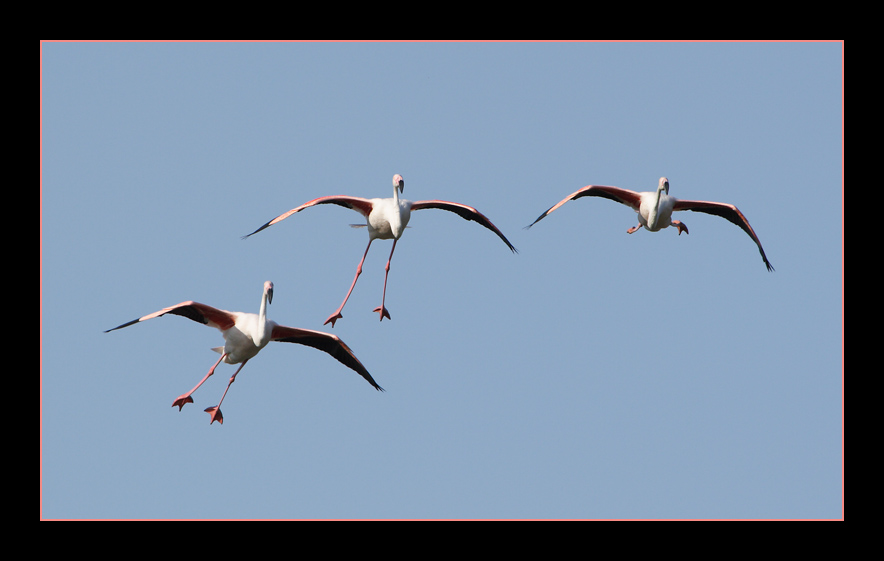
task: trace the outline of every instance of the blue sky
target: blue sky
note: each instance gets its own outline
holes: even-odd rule
[[[843,495],[843,44],[837,43],[86,43],[41,43],[42,144],[41,187],[41,517],[46,518],[842,518]],[[257,312],[265,279],[276,284],[269,316],[283,325],[331,331],[346,341],[386,392],[382,394],[324,353],[298,345],[272,343],[243,369],[223,403],[225,423],[210,425],[204,408],[217,403],[235,366],[223,364],[180,413],[170,402],[196,384],[216,359],[221,333],[173,315],[105,334],[105,329],[191,298],[222,309]],[[379,322],[377,313],[391,241],[375,241],[353,294],[334,330],[321,324],[343,299],[368,238],[357,213],[332,205],[310,208],[246,240],[239,239],[274,216],[321,195],[390,197],[394,173],[405,176],[405,198],[450,200],[472,205],[488,216],[521,252],[513,255],[494,234],[449,212],[416,211],[392,259],[386,303],[393,320]],[[590,183],[653,191],[660,176],[668,176],[673,197],[735,203],[749,219],[777,272],[768,273],[750,237],[720,217],[682,212],[691,235],[625,231],[637,223],[633,210],[595,197],[571,202],[528,231],[522,228],[563,197]]]

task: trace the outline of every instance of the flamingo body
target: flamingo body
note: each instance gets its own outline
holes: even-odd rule
[[[411,201],[396,197],[385,199],[379,198],[371,199],[372,207],[366,219],[370,237],[374,239],[391,239],[398,240],[402,235],[410,219],[412,205]]]
[[[739,227],[750,236],[757,246],[764,263],[768,271],[774,271],[773,267],[767,258],[760,241],[746,218],[736,206],[724,203],[702,201],[680,200],[669,195],[669,180],[665,177],[660,177],[656,192],[636,192],[611,186],[593,185],[586,186],[573,193],[540,215],[536,220],[525,228],[529,228],[569,201],[588,196],[605,198],[629,206],[637,213],[639,222],[637,226],[628,229],[627,233],[631,234],[642,228],[655,232],[673,226],[677,228],[679,235],[683,232],[689,234],[687,226],[678,220],[672,220],[672,213],[676,211],[688,211],[701,212],[722,217]]]
[[[404,190],[404,179],[397,173],[393,177],[393,197],[368,199],[348,196],[326,196],[309,201],[274,218],[243,238],[251,236],[307,208],[322,204],[333,204],[357,211],[365,217],[369,236],[369,241],[348,292],[344,300],[337,310],[326,319],[325,324],[331,323],[333,328],[336,321],[342,317],[341,313],[361,273],[364,261],[372,242],[376,239],[390,239],[394,241],[385,269],[384,291],[381,305],[373,310],[379,313],[381,322],[384,317],[390,319],[389,313],[385,306],[385,294],[391,259],[397,243],[409,222],[412,210],[431,209],[440,209],[455,213],[467,220],[474,221],[495,233],[507,246],[512,252],[517,253],[516,249],[496,226],[484,215],[474,208],[460,203],[437,200],[418,201],[414,202],[398,197]]]
[[[187,301],[171,306],[120,325],[104,332],[117,330],[150,319],[168,314],[178,315],[220,330],[225,341],[224,346],[212,348],[222,355],[205,376],[193,389],[177,398],[172,404],[181,410],[185,404],[194,402],[191,396],[214,372],[216,367],[222,362],[241,365],[232,376],[218,405],[205,410],[211,414],[211,424],[215,421],[223,422],[220,405],[240,370],[271,341],[298,343],[324,351],[343,364],[358,373],[377,390],[383,391],[352,351],[340,338],[328,333],[284,326],[266,318],[266,308],[273,295],[273,283],[268,280],[265,284],[259,313],[230,312],[192,301]]]

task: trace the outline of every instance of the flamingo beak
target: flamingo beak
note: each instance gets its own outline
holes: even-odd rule
[[[273,295],[273,287],[271,287],[268,291],[268,303],[272,303]]]
[[[401,175],[397,174],[393,177],[393,181],[394,187],[398,187],[400,193],[404,192],[404,180]]]

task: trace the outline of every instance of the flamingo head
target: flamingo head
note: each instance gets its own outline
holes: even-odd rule
[[[392,179],[392,183],[394,187],[398,187],[400,193],[404,191],[404,181],[403,177],[399,174],[395,174]]]
[[[274,286],[271,281],[266,281],[264,284],[264,292],[267,296],[268,303],[272,303],[272,301]]]
[[[669,183],[668,178],[662,176],[659,180],[658,187],[657,191],[664,191],[667,195],[669,192]]]

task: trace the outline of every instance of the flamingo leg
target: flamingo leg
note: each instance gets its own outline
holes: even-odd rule
[[[630,228],[627,231],[628,234],[631,234],[641,229],[642,225],[640,222],[637,226]]]
[[[174,401],[172,406],[179,406],[179,412],[186,403],[193,403],[193,399],[190,397],[214,372],[216,368],[227,355],[223,353],[220,359],[214,364],[204,378],[190,391],[180,396]]]
[[[337,310],[327,318],[323,325],[330,323],[334,327],[336,320],[342,318],[341,311],[348,300],[357,281],[357,280],[361,274],[364,261],[373,239],[369,239],[368,244],[356,271],[356,274],[345,298]]]
[[[687,234],[689,234],[688,229],[685,224],[684,225],[681,221],[675,220],[671,221],[671,226],[676,226],[680,235],[683,232]]]
[[[226,396],[227,392],[238,374],[248,361],[248,359],[243,362],[230,379],[228,385],[217,406],[206,408],[205,411],[209,413],[211,418],[210,424],[214,423],[217,420],[219,424],[223,424],[223,416],[220,409],[220,406]]]
[[[378,312],[380,316],[380,321],[382,321],[384,317],[391,319],[388,311],[384,305],[388,274],[390,269],[390,262],[397,243],[399,239],[394,239],[394,240],[390,255],[387,262],[385,266],[385,277],[382,300],[382,305],[378,307],[373,310],[374,312]]]

